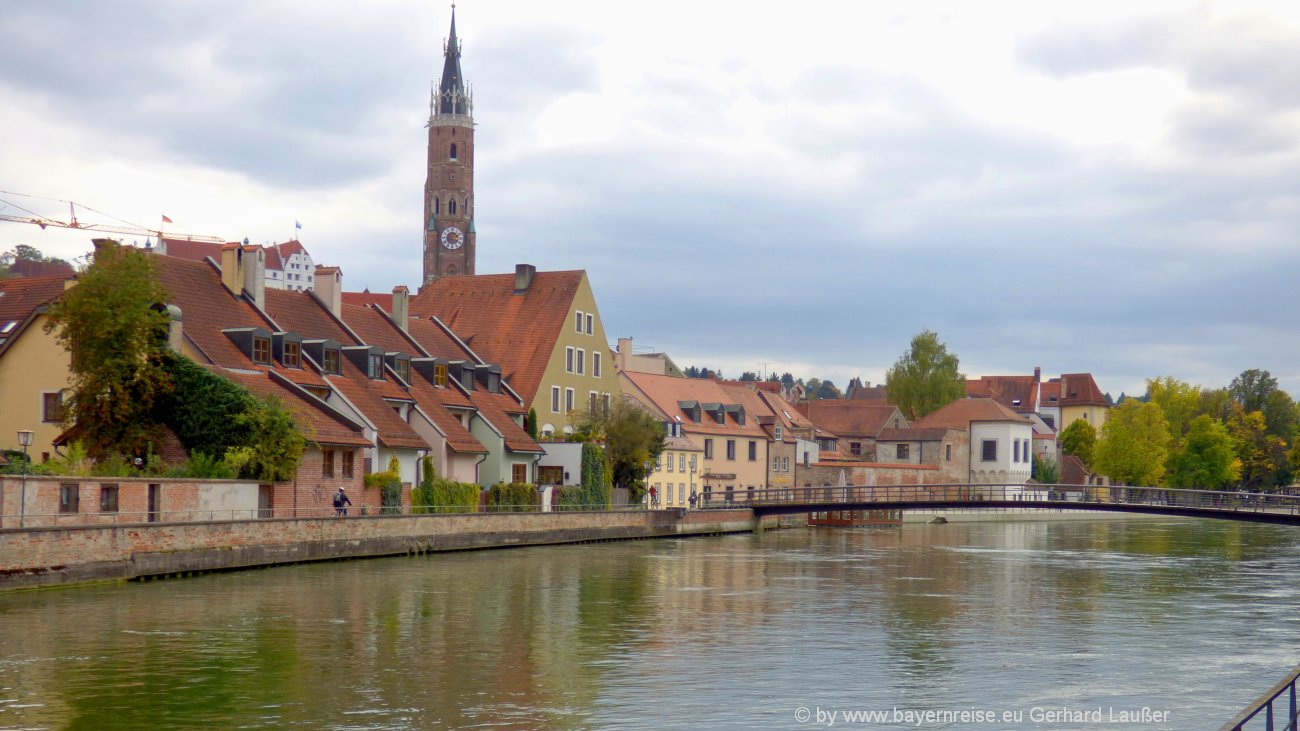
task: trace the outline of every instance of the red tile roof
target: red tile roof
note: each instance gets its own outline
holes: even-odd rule
[[[377,305],[386,312],[392,313],[392,293],[371,293],[367,288],[361,292],[345,292],[341,293],[341,299],[344,304],[365,305]]]
[[[968,430],[971,422],[982,422],[999,421],[1032,424],[1030,419],[991,399],[985,398],[967,398],[955,401],[916,421],[912,426],[920,428],[944,427]]]
[[[528,435],[526,431],[511,418],[511,414],[520,413],[521,406],[508,394],[476,391],[469,396],[484,418],[502,434],[507,449],[516,452],[541,453],[544,449]]]
[[[439,388],[435,387],[418,374],[413,374],[412,392],[415,396],[421,408],[447,440],[447,444],[452,450],[462,453],[486,453],[486,449],[447,407],[472,408],[471,403],[462,393],[454,388]]]
[[[906,419],[894,405],[872,401],[865,401],[834,399],[812,400],[798,406],[799,410],[811,421],[818,426],[843,438],[874,438],[883,428],[892,427],[896,423],[901,426],[909,425]]]
[[[514,274],[445,277],[429,283],[410,299],[410,314],[424,318],[436,315],[487,361],[500,364],[511,387],[530,404],[534,399],[562,328],[571,326],[567,318],[586,273],[577,271],[536,272],[528,289],[516,295]]]
[[[966,396],[972,398],[991,398],[1016,411],[1023,413],[1034,413],[1039,384],[1031,374],[1026,376],[984,376],[979,379],[967,379],[966,384]]]
[[[342,306],[342,318],[349,328],[360,337],[363,342],[384,348],[388,352],[400,352],[415,356],[421,355],[418,344],[414,343],[396,327],[394,323],[378,310],[367,306],[347,304],[345,302]]]
[[[444,358],[450,360],[464,360],[475,362],[474,353],[466,349],[450,334],[441,326],[433,321],[410,318],[408,322],[409,333],[431,356]]]
[[[201,262],[207,257],[211,257],[219,266],[221,262],[221,252],[224,244],[163,237],[160,241],[160,245],[165,249],[166,256]]]
[[[17,277],[0,279],[0,353],[21,334],[35,317],[39,309],[46,307],[62,294],[69,277],[59,276],[46,277]]]
[[[380,444],[390,448],[428,449],[429,445],[407,422],[400,418],[386,398],[397,400],[414,401],[412,397],[392,381],[374,381],[366,377],[345,355],[342,359],[343,376],[327,376],[327,380],[370,420],[377,430]]]
[[[1060,469],[1060,478],[1061,484],[1070,485],[1083,485],[1088,484],[1089,473],[1086,467],[1080,458],[1074,455],[1062,455]]]
[[[264,318],[244,299],[235,297],[220,281],[220,272],[207,263],[171,257],[158,257],[156,261],[159,277],[168,294],[168,302],[180,308],[182,315],[182,331],[185,338],[211,362],[226,368],[265,369],[254,364],[221,330],[231,328],[256,327],[273,330],[273,325]]]
[[[1056,406],[1060,406],[1061,384],[1058,378],[1053,380],[1046,382],[1040,384],[1040,408]]]
[[[852,387],[846,397],[850,400],[881,401],[887,401],[888,395],[886,385],[877,385],[875,386]]]
[[[1070,406],[1107,406],[1105,397],[1090,373],[1079,373],[1077,374],[1062,374],[1060,381],[1060,390],[1061,405]]]
[[[619,375],[623,382],[643,395],[669,418],[680,421],[684,429],[694,433],[755,436],[767,436],[756,415],[746,406],[746,421],[744,425],[738,424],[732,414],[725,414],[723,424],[717,424],[709,414],[703,414],[700,422],[693,422],[688,414],[679,406],[679,402],[694,401],[701,403],[738,404],[743,402],[717,381],[710,379],[685,378],[627,371],[621,371]],[[751,396],[754,392],[742,389]]]
[[[209,366],[215,372],[242,385],[250,391],[262,397],[274,396],[279,399],[285,408],[289,411],[303,436],[318,444],[364,446],[370,446],[370,441],[357,429],[347,425],[322,403],[279,382],[268,374],[255,374],[230,371]]]
[[[951,429],[947,427],[913,427],[896,429],[890,428],[881,430],[877,438],[877,442],[936,442],[941,441],[947,436]]]
[[[324,305],[311,292],[286,290],[266,289],[265,294],[265,309],[272,319],[284,330],[295,333],[307,339],[332,339],[345,346],[362,344],[335,319]]]

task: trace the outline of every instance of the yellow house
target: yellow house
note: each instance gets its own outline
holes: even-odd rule
[[[1063,429],[1073,422],[1081,419],[1086,421],[1099,431],[1106,422],[1109,409],[1104,395],[1090,373],[1080,374],[1062,374],[1059,380],[1059,403],[1061,417],[1058,426],[1058,431]]]
[[[63,276],[0,279],[0,448],[19,450],[18,430],[34,431],[33,441],[27,452],[34,463],[48,461],[54,453],[53,441],[62,431],[63,402],[70,380],[70,355],[44,327],[48,320],[48,307],[75,281]]]
[[[444,277],[431,281],[409,300],[410,316],[424,319],[436,317],[487,361],[502,365],[502,377],[538,415],[538,433],[542,436],[571,433],[583,413],[608,411],[620,396],[620,386],[592,288],[584,270],[539,272],[532,265],[518,265],[514,274],[502,274]]]
[[[745,401],[713,379],[684,378],[627,371],[619,373],[625,393],[648,407],[663,419],[670,441],[664,455],[675,456],[671,474],[664,456],[660,465],[649,477],[652,486],[658,478],[666,486],[670,479],[680,490],[682,458],[686,459],[687,477],[694,480],[700,495],[711,496],[714,501],[742,502],[748,499],[750,490],[766,488],[768,484],[767,464],[771,457],[771,439]],[[697,457],[694,472],[690,471],[692,455]],[[672,439],[684,439],[690,446]]]

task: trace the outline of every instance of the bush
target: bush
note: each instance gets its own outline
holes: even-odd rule
[[[366,488],[379,488],[381,492],[381,514],[400,513],[401,506],[400,497],[401,493],[400,466],[398,459],[395,455],[389,461],[388,470],[369,474],[364,477],[364,484]],[[367,514],[363,509],[362,514]]]
[[[539,494],[534,485],[526,483],[498,483],[490,488],[488,492],[488,512],[537,512],[539,508]]]
[[[434,482],[431,512],[442,513],[472,513],[478,511],[482,490],[479,485],[472,483],[464,483],[451,480],[439,479]]]
[[[609,510],[611,495],[611,489],[608,479],[607,464],[602,450],[599,445],[587,443],[582,447],[581,465],[582,473],[580,486],[576,488],[567,488],[562,491],[558,500],[558,509],[567,511],[578,510]]]

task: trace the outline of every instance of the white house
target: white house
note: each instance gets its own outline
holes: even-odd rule
[[[969,435],[969,455],[968,482],[975,484],[1008,485],[1022,485],[1031,478],[1034,429],[1032,420],[989,398],[968,398],[953,402],[915,422],[913,426],[919,428],[945,427],[966,430]]]

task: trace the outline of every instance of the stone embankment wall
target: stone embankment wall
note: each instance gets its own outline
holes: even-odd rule
[[[133,524],[0,530],[0,590],[136,578],[324,560],[561,543],[743,532],[755,529],[755,518],[749,510],[690,511],[661,510],[567,513],[414,515]]]

